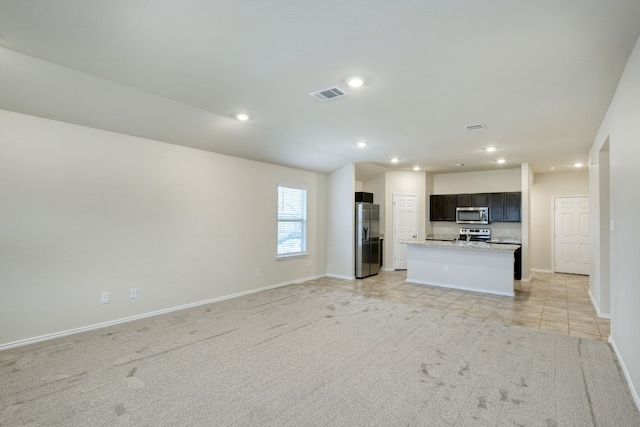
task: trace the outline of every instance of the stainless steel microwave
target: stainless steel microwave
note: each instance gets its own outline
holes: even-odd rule
[[[456,222],[464,224],[489,224],[488,207],[456,207]]]

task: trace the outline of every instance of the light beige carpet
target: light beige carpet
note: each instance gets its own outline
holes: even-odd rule
[[[0,352],[0,425],[129,426],[162,426],[166,425],[247,426],[408,426],[640,426],[640,417],[610,347],[603,342],[564,336],[352,295],[334,290],[321,289],[310,284],[296,285]]]

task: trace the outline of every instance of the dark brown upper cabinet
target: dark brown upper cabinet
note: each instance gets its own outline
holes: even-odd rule
[[[488,194],[486,193],[475,193],[477,194],[472,194],[472,206],[475,207],[488,207]]]
[[[472,194],[458,194],[457,197],[457,207],[472,207]]]
[[[489,221],[491,222],[502,222],[504,217],[504,193],[488,193]]]
[[[430,195],[430,221],[456,221],[456,207],[489,207],[489,222],[521,222],[521,192],[508,192],[506,193],[480,193],[466,194]]]
[[[489,193],[489,214],[490,222],[521,222],[521,192],[509,192],[507,193]]]
[[[430,221],[445,221],[445,195],[430,195]]]
[[[455,221],[456,219],[457,196],[458,195],[445,195],[445,221]]]
[[[521,192],[512,192],[510,193],[505,193],[504,210],[504,222],[521,222]]]
[[[430,198],[430,221],[455,221],[455,217],[457,204],[457,195],[432,195]]]

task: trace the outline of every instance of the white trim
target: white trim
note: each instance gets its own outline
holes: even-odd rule
[[[640,410],[640,398],[634,386],[626,366],[622,357],[614,341],[612,336],[610,335],[608,340],[612,347],[624,374],[630,391],[633,399],[638,409]]]
[[[513,297],[515,296],[515,292],[505,292],[494,290],[482,289],[477,287],[457,285],[447,284],[416,279],[407,280],[405,281],[408,283],[413,283],[447,288],[461,290],[477,292],[492,294],[497,295]]]
[[[520,281],[526,283],[530,282],[532,278],[532,275],[529,275],[529,276],[525,278],[521,278]]]
[[[341,279],[348,280],[355,280],[355,276],[348,276],[333,274],[327,274],[324,276],[328,277]]]
[[[276,256],[276,261],[281,261],[291,259],[295,259],[308,257],[308,252],[296,252],[298,253],[289,254],[285,254]]]
[[[597,313],[598,317],[607,319],[611,319],[611,315],[608,313],[602,313],[591,291],[591,289],[589,289],[588,294],[591,300],[591,302]]]
[[[549,273],[553,273],[553,270],[544,269],[532,268],[531,267],[531,271],[534,272]]]
[[[318,275],[268,286],[256,289],[196,302],[142,314],[128,317],[106,322],[54,333],[12,342],[0,345],[0,351],[16,347],[32,344],[39,342],[106,327],[154,316],[169,313],[175,311],[192,308],[198,306],[213,303],[246,295],[264,291],[299,283],[324,277],[326,275]]]

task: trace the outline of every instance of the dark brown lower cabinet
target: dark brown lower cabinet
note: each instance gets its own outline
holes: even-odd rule
[[[522,276],[521,271],[521,248],[518,248],[514,253],[515,258],[514,261],[514,279],[517,280],[521,280]]]

